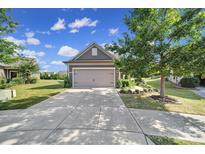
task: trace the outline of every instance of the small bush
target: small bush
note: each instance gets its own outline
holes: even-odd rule
[[[122,84],[121,80],[117,80],[116,87],[117,88],[122,88]]]
[[[10,87],[14,85],[15,84],[10,83],[12,82],[8,83],[7,84],[7,80],[2,79],[1,81],[0,79],[0,89],[5,89]]]
[[[5,89],[6,87],[6,80],[2,79],[0,81],[0,89]]]
[[[22,78],[18,77],[14,78],[11,80],[11,83],[16,84],[14,85],[20,84],[24,84],[25,82],[26,81]]]
[[[184,77],[186,78],[182,78],[180,81],[181,86],[184,87],[193,88],[197,86],[199,86],[200,80],[199,79],[195,77],[188,78]]]
[[[36,81],[39,79],[35,78],[31,78],[30,80],[30,84],[34,84],[38,82]]]
[[[37,83],[37,81],[38,79],[34,77],[31,77],[25,80],[26,85],[27,84],[33,84]]]
[[[70,88],[72,86],[71,81],[67,78],[65,79],[64,80],[64,88]]]
[[[120,88],[128,87],[132,87],[136,85],[135,82],[135,80],[127,79],[121,79],[117,81],[117,87]]]

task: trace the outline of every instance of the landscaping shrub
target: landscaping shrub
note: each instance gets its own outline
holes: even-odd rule
[[[121,80],[117,80],[116,87],[118,88],[122,88],[122,85]]]
[[[121,79],[117,81],[117,87],[120,88],[128,87],[132,87],[136,85],[135,80],[129,79]]]
[[[16,84],[14,85],[20,84],[24,84],[25,82],[26,81],[22,78],[18,77],[14,78],[11,80],[11,83]]]
[[[38,79],[33,77],[31,78],[30,79],[30,84],[34,84],[38,82],[37,81]]]
[[[0,89],[5,89],[10,87],[14,85],[15,84],[10,83],[12,82],[8,83],[7,84],[7,80],[1,79],[0,82]]]
[[[64,80],[64,88],[70,88],[72,86],[71,81],[67,78],[65,79]]]
[[[37,81],[38,79],[34,77],[30,77],[24,81],[26,82],[24,83],[29,84],[33,84],[37,83]]]
[[[6,87],[6,80],[2,79],[0,81],[0,89],[5,89]]]
[[[181,79],[180,82],[181,86],[184,87],[193,88],[197,86],[199,86],[200,80],[196,77],[191,77],[189,78],[185,77]]]

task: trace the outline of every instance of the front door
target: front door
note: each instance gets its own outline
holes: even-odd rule
[[[12,79],[17,77],[17,72],[11,72],[11,79]]]

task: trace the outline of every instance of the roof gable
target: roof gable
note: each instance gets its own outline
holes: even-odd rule
[[[112,54],[106,51],[102,47],[95,43],[91,43],[93,44],[88,45],[88,47],[74,57],[71,61],[82,60],[111,60],[115,57]],[[97,48],[97,54],[96,56],[92,56],[92,48]]]

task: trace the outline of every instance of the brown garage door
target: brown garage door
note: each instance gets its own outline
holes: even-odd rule
[[[114,69],[74,69],[74,76],[73,74],[74,81],[73,79],[74,88],[83,88],[100,87],[114,87]]]

